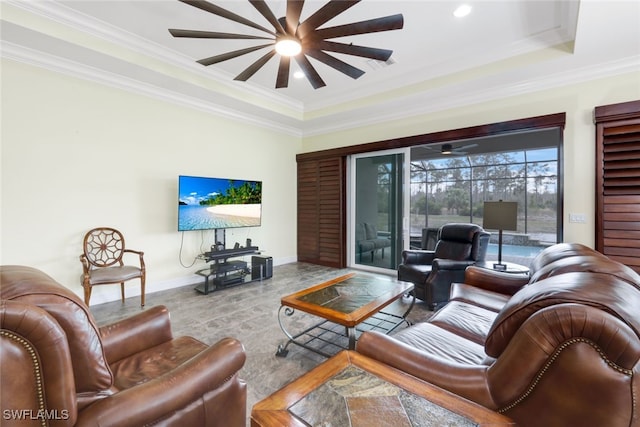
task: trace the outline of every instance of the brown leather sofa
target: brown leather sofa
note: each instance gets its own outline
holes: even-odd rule
[[[86,305],[72,292],[39,270],[22,266],[1,266],[0,271],[0,406],[3,426],[147,426],[244,426],[246,422],[246,384],[237,376],[245,361],[245,352],[240,342],[227,337],[210,347],[192,337],[172,337],[168,309],[159,305],[116,323],[98,328]]]
[[[390,337],[373,331],[363,333],[357,345],[357,351],[511,417],[521,426],[640,427],[640,276],[629,268],[579,244],[558,244],[546,249],[533,261],[529,279],[472,266],[467,269],[464,282],[452,285],[450,302],[425,322],[416,324]]]

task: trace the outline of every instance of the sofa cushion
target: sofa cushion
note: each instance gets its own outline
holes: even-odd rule
[[[451,301],[430,318],[429,323],[440,327],[455,334],[463,337],[483,346],[487,335],[498,313],[473,304],[461,301]]]
[[[424,322],[425,323],[418,323],[393,335],[393,338],[421,351],[451,362],[468,365],[475,365],[482,364],[486,358],[483,346],[433,324]]]
[[[365,234],[365,238],[368,240],[373,240],[377,238],[378,237],[378,233],[376,228],[375,225],[368,223],[364,223]]]
[[[489,332],[485,344],[485,352],[492,357],[499,357],[513,336],[523,323],[534,313],[546,307],[559,304],[570,303],[577,303],[599,308],[625,321],[634,331],[640,335],[640,319],[637,315],[637,311],[640,306],[640,295],[633,285],[612,275],[604,273],[580,272],[571,272],[551,277],[539,282],[534,286],[525,286],[512,297],[498,315]]]
[[[208,346],[192,337],[184,336],[172,340],[140,352],[110,365],[114,375],[114,385],[120,390],[124,390],[149,381],[173,370],[204,350],[208,348]]]
[[[359,249],[360,253],[369,252],[375,249],[375,243],[372,241],[368,240],[358,241],[359,247]]]
[[[640,276],[631,269],[623,264],[613,261],[594,251],[586,255],[577,255],[561,259],[554,261],[543,267],[540,267],[535,273],[531,275],[529,283],[532,284],[541,280],[569,272],[574,272],[579,271],[584,272],[605,273],[610,274],[635,285],[640,282]]]
[[[470,243],[444,241],[440,240],[436,245],[435,252],[435,258],[449,259],[456,260],[466,260],[471,258],[471,253],[472,247]]]
[[[463,301],[498,313],[510,299],[510,295],[504,294],[483,289],[463,283],[453,283],[451,288],[450,301]]]
[[[606,259],[604,256],[582,244],[574,243],[559,243],[545,249],[538,254],[530,264],[530,272],[533,277],[537,271],[556,261],[576,256],[585,255],[600,255]]]
[[[376,249],[381,249],[386,248],[391,246],[391,242],[390,239],[386,238],[377,238],[372,240]]]
[[[357,242],[361,241],[366,240],[366,234],[365,227],[363,223],[357,223],[355,227],[355,238]]]
[[[466,223],[450,223],[440,229],[439,240],[453,241],[463,243],[472,243],[477,232],[482,230],[482,228],[476,224]]]

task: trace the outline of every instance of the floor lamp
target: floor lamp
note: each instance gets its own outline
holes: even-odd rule
[[[510,202],[498,201],[496,202],[484,202],[483,225],[483,229],[499,230],[498,255],[498,262],[493,265],[494,270],[504,271],[508,268],[502,262],[502,250],[503,230],[508,230],[517,231],[517,202]]]

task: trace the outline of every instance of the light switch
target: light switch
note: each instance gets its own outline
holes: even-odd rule
[[[572,223],[586,223],[586,214],[582,213],[570,213],[569,216],[569,222]]]

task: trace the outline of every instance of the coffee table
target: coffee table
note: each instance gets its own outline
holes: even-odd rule
[[[358,333],[367,330],[378,330],[388,334],[403,323],[410,323],[405,319],[413,307],[415,300],[412,283],[399,281],[390,277],[350,273],[292,294],[282,298],[278,318],[281,329],[289,340],[285,345],[279,345],[276,355],[282,357],[287,356],[289,344],[295,344],[329,358],[333,355],[317,345],[330,344],[340,349],[354,349]],[[290,333],[282,320],[294,315],[296,309],[322,319],[319,323],[315,323],[296,334]],[[383,309],[404,296],[411,298],[408,308],[402,313],[384,312]],[[344,339],[348,343],[341,343]]]
[[[352,427],[389,426],[400,427],[416,425],[438,427],[443,426],[460,427],[483,426],[514,426],[515,422],[504,416],[454,394],[355,352],[344,350],[310,371],[254,405],[251,414],[251,426],[294,426],[299,427],[325,425]]]

